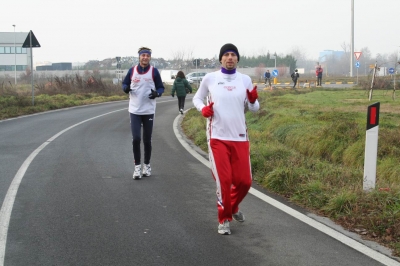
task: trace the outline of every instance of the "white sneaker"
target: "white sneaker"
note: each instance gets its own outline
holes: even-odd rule
[[[147,177],[151,176],[151,169],[150,164],[144,164],[143,173],[142,171],[142,176]]]
[[[222,235],[230,235],[231,233],[230,229],[229,222],[230,221],[226,220],[223,222],[225,223],[219,224],[218,229],[218,233]]]
[[[183,114],[183,109],[180,109],[180,113]]]
[[[135,169],[133,175],[133,179],[141,179],[141,165],[135,165]]]

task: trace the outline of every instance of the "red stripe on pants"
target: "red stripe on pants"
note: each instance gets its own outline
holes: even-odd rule
[[[251,186],[252,181],[249,150],[249,142],[247,141],[242,142],[236,141],[226,141],[215,139],[210,139],[210,157],[212,174],[217,184],[217,195],[218,199],[217,203],[218,211],[218,219],[221,224],[226,220],[232,221],[232,214],[238,212],[239,208],[239,205],[247,194]]]

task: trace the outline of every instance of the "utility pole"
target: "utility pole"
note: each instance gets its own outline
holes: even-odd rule
[[[354,0],[351,0],[351,44],[350,61],[350,77],[353,77],[353,65],[354,47]]]
[[[15,84],[17,84],[16,68],[16,44],[15,29],[16,25],[15,24],[11,25],[14,27],[14,56],[15,68],[14,70],[15,74],[14,72],[15,76]]]

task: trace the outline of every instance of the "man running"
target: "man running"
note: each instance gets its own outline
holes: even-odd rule
[[[251,78],[247,75],[239,73],[236,69],[240,56],[236,46],[229,43],[221,47],[219,55],[221,70],[206,74],[200,86],[193,99],[194,106],[207,118],[207,133],[209,156],[212,174],[217,186],[218,233],[224,235],[231,234],[229,223],[233,219],[240,222],[244,222],[245,218],[243,214],[239,209],[239,205],[247,194],[251,186],[252,178],[250,161],[249,140],[245,118],[245,107],[254,112],[258,111],[259,107],[257,88],[253,87]],[[203,103],[206,97],[206,105]]]

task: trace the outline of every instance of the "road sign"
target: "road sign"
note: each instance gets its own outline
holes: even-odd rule
[[[277,71],[279,70],[275,69],[272,71],[272,75],[275,77],[277,77],[279,72]]]
[[[32,47],[33,48],[37,47],[41,47],[37,39],[32,31],[32,29],[28,34],[22,46],[24,48],[28,48]],[[32,38],[32,42],[31,40]]]
[[[394,68],[389,68],[389,72],[390,74],[394,74],[395,71]]]
[[[361,56],[362,52],[354,52],[354,57],[355,55],[356,60],[359,60],[360,56]]]
[[[357,61],[355,64],[356,68],[359,68],[360,67],[360,63]]]

